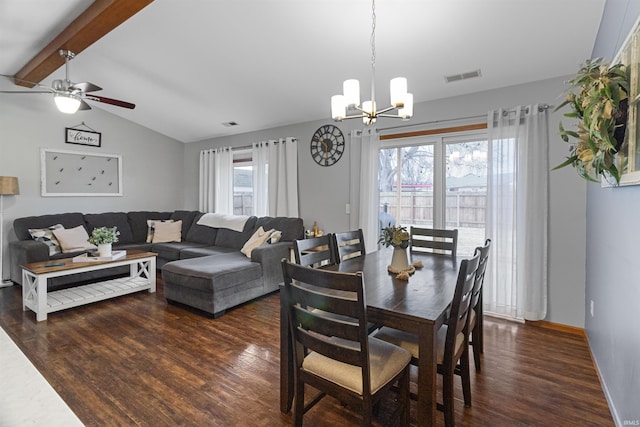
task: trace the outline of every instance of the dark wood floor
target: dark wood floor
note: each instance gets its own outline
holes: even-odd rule
[[[219,319],[211,319],[165,302],[160,281],[157,294],[139,293],[51,314],[46,322],[36,322],[34,313],[21,309],[21,290],[18,286],[0,289],[0,324],[48,381],[87,426],[174,426],[278,426],[291,424],[291,416],[279,413],[279,297],[277,293],[229,311]],[[473,408],[463,408],[459,383],[456,390],[456,424],[465,426],[609,426],[613,423],[584,338],[575,335],[489,317],[485,323],[485,349],[482,373],[472,372]],[[360,418],[328,397],[305,416],[305,425],[332,427],[357,424]],[[438,413],[438,426],[443,424],[442,414]],[[412,419],[415,423],[415,405],[413,401]],[[384,420],[385,414],[386,403],[380,415]]]

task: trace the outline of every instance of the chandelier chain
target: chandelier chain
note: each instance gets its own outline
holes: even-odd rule
[[[372,30],[370,39],[371,49],[371,100],[373,105],[375,105],[375,70],[376,56],[375,39],[376,21],[375,0],[372,0]],[[372,106],[372,107],[375,112],[375,107]]]

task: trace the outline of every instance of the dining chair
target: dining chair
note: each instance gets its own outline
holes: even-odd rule
[[[454,388],[453,384],[454,374],[461,377],[464,401],[466,407],[471,407],[471,396],[468,335],[468,314],[471,308],[471,304],[473,288],[480,257],[476,252],[472,258],[463,260],[461,262],[453,298],[451,302],[449,318],[437,333],[437,371],[443,376],[442,384],[443,404],[438,403],[437,408],[444,412],[445,426],[455,426],[454,411]],[[419,355],[418,335],[383,326],[374,336],[383,340],[402,347],[411,352],[413,365],[418,365]],[[418,394],[424,391],[418,390]]]
[[[491,239],[486,239],[484,246],[477,247],[475,251],[479,254],[479,263],[474,281],[471,305],[471,309],[469,315],[469,327],[470,339],[469,343],[473,350],[474,363],[477,373],[481,370],[480,354],[483,353],[483,309],[482,290],[487,264],[491,243]]]
[[[346,259],[362,256],[366,254],[363,233],[362,229],[358,229],[334,234],[334,243],[338,252],[337,257],[337,261],[340,262]]]
[[[334,240],[330,233],[322,236],[297,240],[294,241],[294,259],[297,264],[305,266],[316,266],[337,264],[337,252],[334,246]]]
[[[410,250],[416,252],[428,252],[440,254],[448,254],[456,257],[457,249],[458,229],[451,230],[443,229],[425,228],[410,226]]]
[[[346,404],[362,409],[362,426],[371,426],[375,406],[397,381],[399,394],[398,406],[392,415],[399,418],[400,425],[408,425],[410,404],[409,389],[409,366],[412,354],[400,347],[368,336],[362,272],[354,273],[344,273],[301,266],[284,259],[282,263],[285,290],[284,297],[288,311],[293,351],[294,375],[294,394],[293,416],[295,426],[301,426],[304,414],[328,394]],[[305,384],[317,389],[319,393],[305,405]],[[311,307],[320,307],[323,311],[338,315],[340,319],[325,316]]]

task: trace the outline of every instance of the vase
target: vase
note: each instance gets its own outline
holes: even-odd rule
[[[400,272],[409,270],[412,267],[409,265],[407,253],[407,248],[398,247],[394,247],[391,263],[389,266],[390,271]]]
[[[98,252],[100,257],[108,257],[112,256],[112,243],[107,243],[103,244],[99,244],[98,247]]]

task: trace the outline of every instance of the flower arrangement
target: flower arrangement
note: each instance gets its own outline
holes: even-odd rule
[[[553,169],[557,169],[570,165],[576,168],[579,175],[586,180],[598,182],[599,175],[606,173],[610,175],[619,183],[620,171],[613,157],[621,148],[624,137],[628,111],[629,69],[622,64],[607,65],[600,59],[588,60],[573,79],[569,81],[570,86],[566,94],[566,100],[554,110],[556,111],[568,104],[571,108],[571,112],[564,114],[566,117],[578,119],[577,130],[567,130],[560,124],[560,135],[564,142],[569,142],[569,136],[577,140],[571,144],[570,155],[566,161]]]
[[[90,244],[98,245],[118,242],[118,237],[120,233],[115,226],[110,228],[108,227],[102,227],[94,228],[88,240]]]
[[[395,247],[399,247],[405,249],[409,246],[409,234],[404,226],[390,226],[382,229],[382,231],[378,241],[378,243],[381,243],[387,247],[391,246]]]

